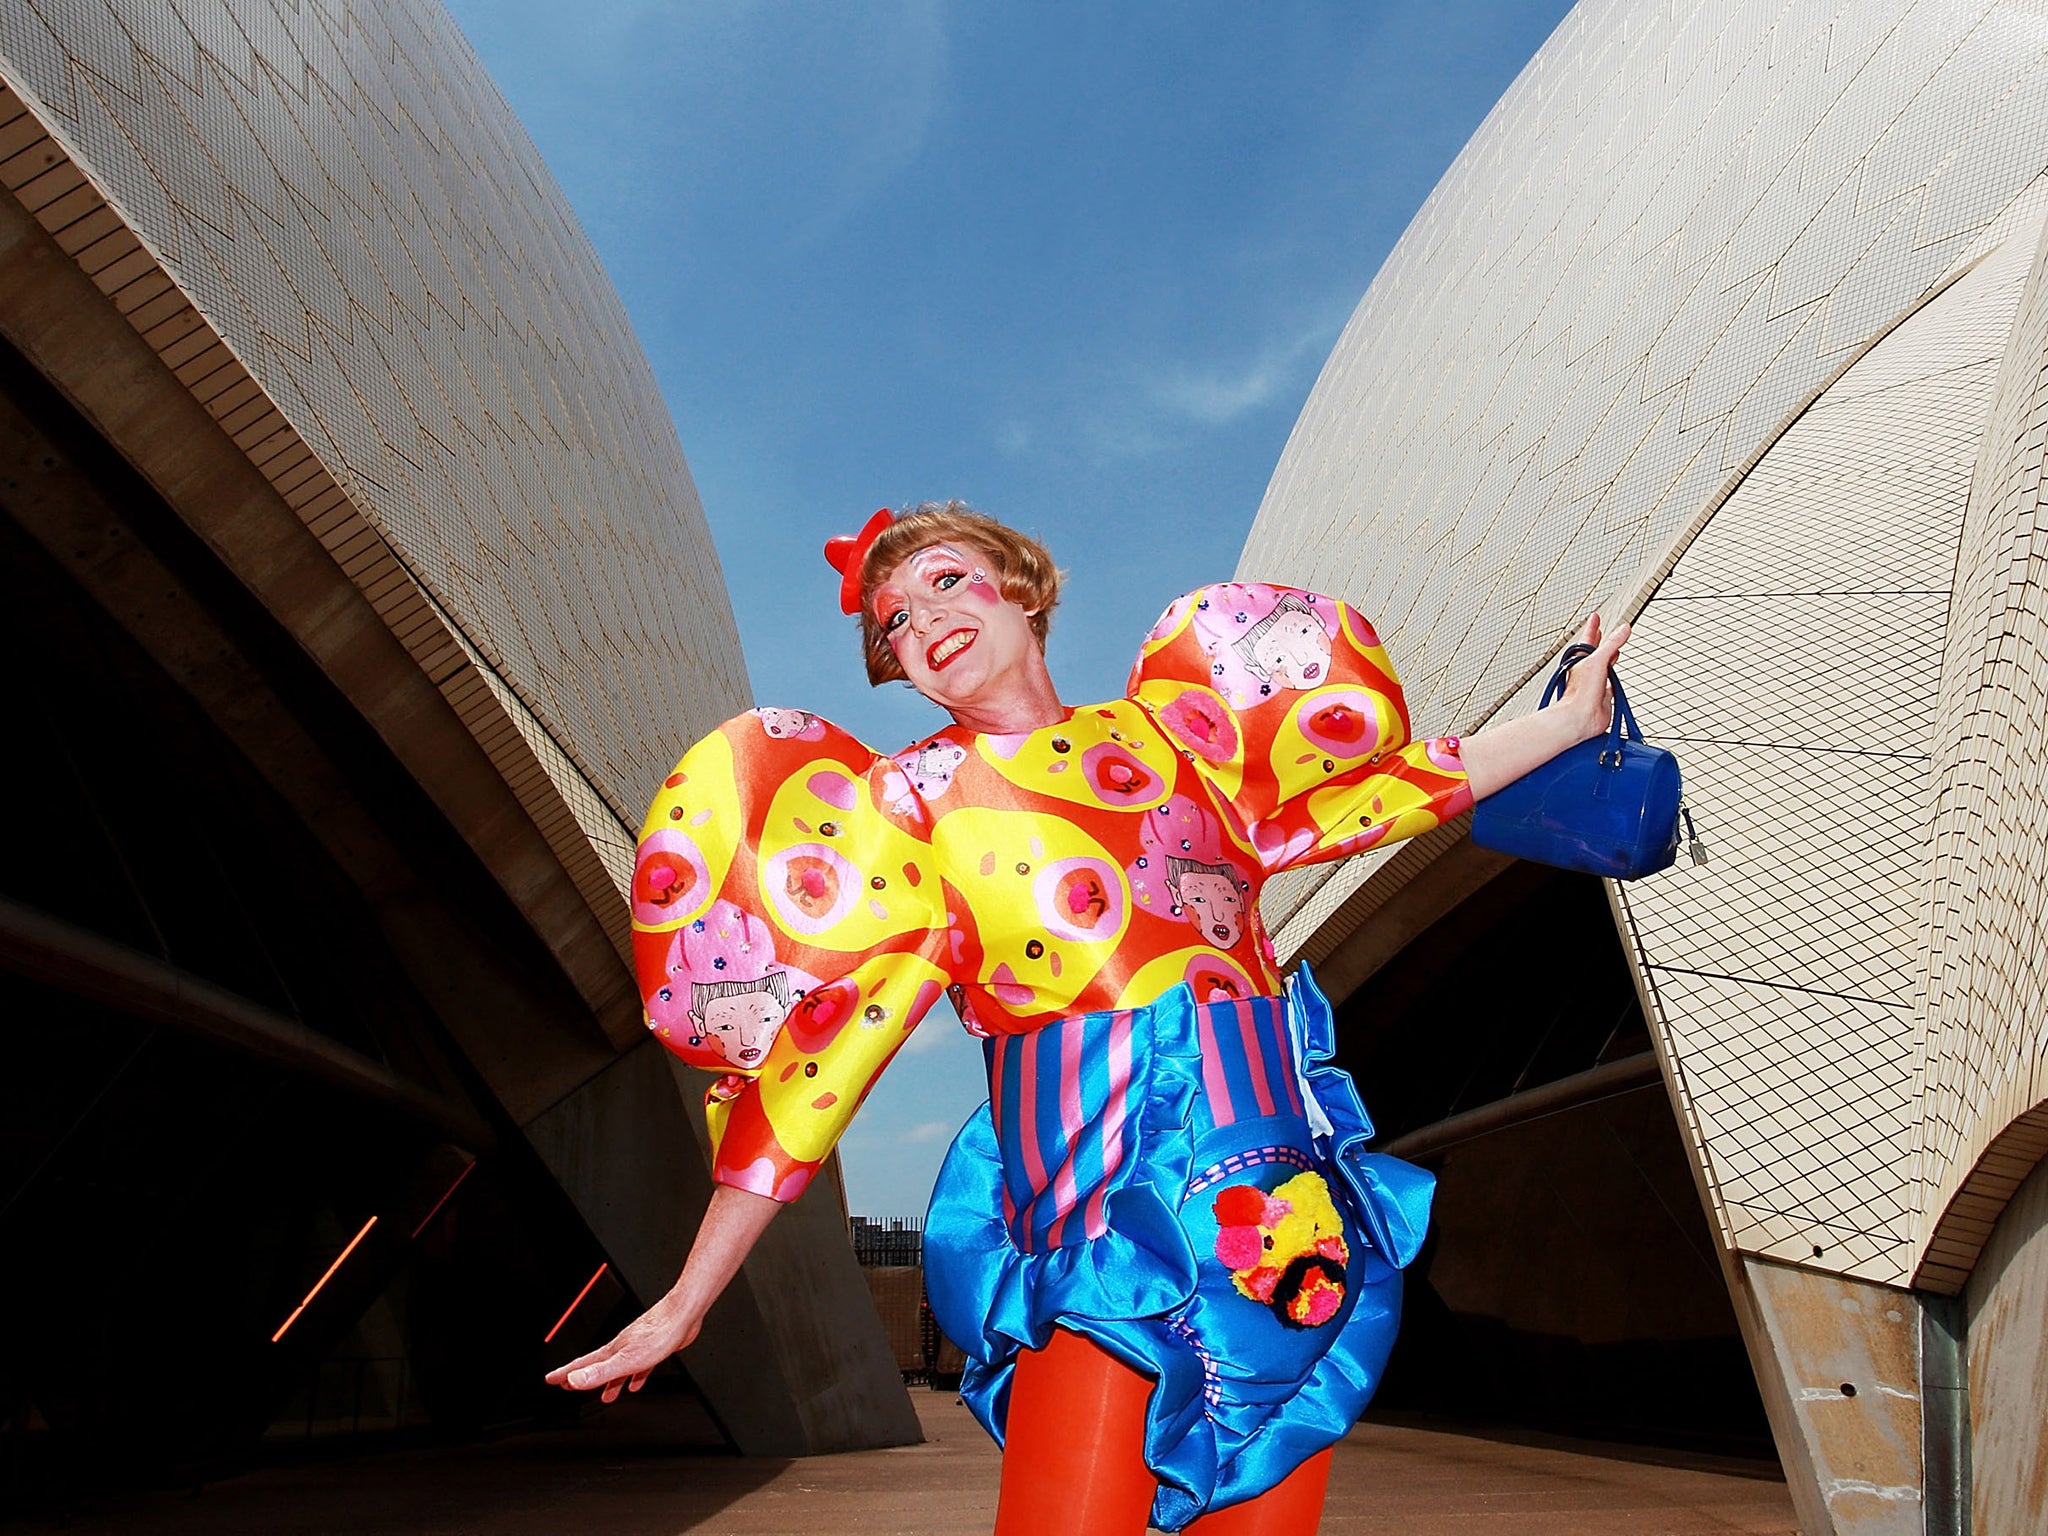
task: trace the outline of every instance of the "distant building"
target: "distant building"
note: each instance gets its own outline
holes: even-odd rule
[[[0,16],[0,621],[8,700],[0,871],[0,1008],[9,1022],[5,1120],[8,1352],[0,1371],[13,1469],[216,1466],[265,1434],[421,1424],[477,1427],[566,1405],[538,1377],[667,1289],[709,1192],[697,1085],[646,1033],[629,962],[625,888],[640,809],[682,745],[746,703],[749,689],[723,580],[676,437],[616,296],[553,181],[466,43],[433,0],[36,0]],[[835,1178],[777,1223],[688,1361],[691,1380],[734,1445],[775,1455],[917,1439],[917,1428],[849,1247]]]
[[[2042,503],[2048,412],[2048,62],[2037,4],[1642,4],[1584,0],[1525,69],[1417,216],[1347,326],[1292,434],[1247,543],[1239,573],[1337,592],[1380,622],[1420,727],[1462,732],[1530,706],[1556,653],[1589,610],[1639,622],[1621,670],[1646,730],[1678,750],[1709,861],[1621,887],[1510,865],[1470,845],[1462,825],[1267,891],[1282,953],[1313,961],[1343,1003],[1346,1049],[1389,1138],[1443,1173],[1437,1243],[1410,1290],[1410,1330],[1389,1395],[1477,1398],[1502,1414],[1730,1440],[1764,1411],[1806,1531],[1905,1532],[2034,1530],[2048,1454],[2048,1026],[2043,1022],[2048,666]]]

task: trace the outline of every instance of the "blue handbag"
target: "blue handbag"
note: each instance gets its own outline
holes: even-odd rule
[[[1667,868],[1676,860],[1682,819],[1694,864],[1705,864],[1706,854],[1682,802],[1681,774],[1674,754],[1644,741],[1619,681],[1609,669],[1615,711],[1609,731],[1569,749],[1482,800],[1474,811],[1470,836],[1478,845],[1527,860],[1615,879],[1635,879]],[[1592,653],[1592,647],[1576,643],[1566,650],[1537,707],[1544,708],[1563,696],[1571,666]]]

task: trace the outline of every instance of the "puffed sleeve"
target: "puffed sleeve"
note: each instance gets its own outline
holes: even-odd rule
[[[682,1059],[722,1075],[706,1097],[717,1181],[785,1201],[796,1199],[833,1146],[874,1081],[945,987],[946,905],[931,857],[925,812],[897,765],[814,715],[763,708],[730,720],[692,748],[660,788],[641,833],[631,895],[636,970],[650,1027]]]
[[[1284,587],[1226,582],[1201,589],[1171,604],[1144,643],[1127,688],[1235,812],[1267,871],[1340,858],[1429,830],[1470,808],[1472,800],[1456,738],[1413,739],[1402,689],[1376,634],[1358,613],[1332,598]]]

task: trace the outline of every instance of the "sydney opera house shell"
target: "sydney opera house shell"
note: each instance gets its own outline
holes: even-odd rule
[[[3,784],[11,831],[0,859],[0,1010],[8,1020],[4,1416],[22,1476],[165,1475],[230,1461],[257,1438],[427,1426],[443,1434],[563,1411],[540,1372],[596,1342],[668,1286],[709,1191],[696,1086],[645,1031],[628,961],[624,888],[643,799],[685,742],[749,702],[732,613],[695,491],[649,369],[585,235],[471,50],[433,0],[20,0],[0,8],[0,613],[9,705]],[[916,1423],[853,1259],[834,1180],[771,1234],[688,1369],[698,1418],[739,1449],[778,1454],[916,1439]]]
[[[1294,430],[1247,541],[1240,573],[1336,591],[1377,616],[1429,729],[1467,729],[1527,707],[1571,630],[1592,610],[1638,625],[1621,670],[1646,731],[1679,753],[1706,858],[1628,886],[1533,872],[1473,847],[1459,826],[1266,897],[1280,945],[1348,993],[1349,1048],[1401,1141],[1443,1173],[1442,1227],[1424,1298],[1494,1362],[1523,1353],[1525,1396],[1571,1389],[1539,1366],[1645,1349],[1672,1368],[1633,1383],[1647,1409],[1680,1418],[1711,1372],[1675,1368],[1717,1305],[1741,1342],[1806,1531],[1956,1531],[2035,1530],[2048,1448],[2048,1023],[2044,1025],[2048,641],[2043,499],[2048,396],[2048,6],[2028,2],[1640,4],[1584,0],[1526,68],[1419,213],[1349,322]],[[1709,1255],[1729,1298],[1642,1304],[1697,1288]],[[1426,1019],[1447,1043],[1433,1062],[1404,1027]],[[1433,1068],[1445,1091],[1427,1105],[1402,1100]],[[1659,1172],[1682,1156],[1695,1200]]]

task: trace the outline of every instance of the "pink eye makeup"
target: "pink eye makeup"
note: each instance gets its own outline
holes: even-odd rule
[[[877,622],[885,633],[895,630],[909,615],[901,594],[892,587],[884,587],[875,594],[873,602],[873,611]]]
[[[967,578],[971,563],[950,546],[939,545],[922,550],[912,556],[910,564],[912,574],[936,590],[947,590],[959,581]]]
[[[993,579],[985,565],[975,561],[954,545],[938,544],[921,549],[909,556],[896,581],[878,588],[872,596],[872,611],[877,623],[893,645],[909,623],[912,597],[925,592],[940,600],[950,593],[959,598],[972,594],[978,606],[1000,605],[1004,601],[1001,584]]]
[[[936,545],[911,556],[911,572],[938,593],[949,592],[964,582],[974,597],[984,603],[997,603],[1002,600],[1000,584],[992,581],[986,568],[970,559],[953,546]]]

